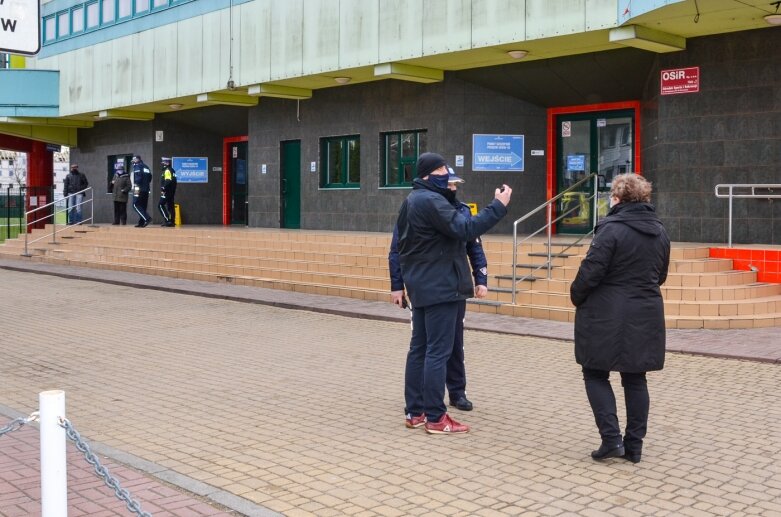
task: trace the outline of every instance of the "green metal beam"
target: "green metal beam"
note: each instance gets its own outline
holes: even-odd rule
[[[53,143],[70,147],[77,147],[77,129],[66,127],[40,126],[17,124],[0,123],[0,133],[11,135],[49,143]]]

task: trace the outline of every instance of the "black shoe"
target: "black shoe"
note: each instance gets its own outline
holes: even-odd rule
[[[150,224],[150,220],[144,220],[142,224],[141,225],[142,228],[148,226]]]
[[[459,410],[464,411],[471,411],[473,408],[473,404],[467,399],[464,394],[455,400],[451,399],[450,405],[455,407]]]
[[[139,228],[143,227],[144,226],[142,221],[138,221],[140,222],[135,225],[134,226],[134,227]]]
[[[600,460],[617,457],[622,457],[625,453],[625,449],[623,444],[613,445],[607,445],[603,443],[598,450],[592,451],[591,457],[596,460]]]
[[[626,453],[620,457],[624,459],[631,462],[631,463],[636,464],[640,462],[641,460],[641,454],[636,454]]]
[[[169,222],[164,225],[167,227],[174,227],[176,226],[174,222]]]
[[[115,222],[113,223],[111,224],[113,225],[119,225],[119,223]]]

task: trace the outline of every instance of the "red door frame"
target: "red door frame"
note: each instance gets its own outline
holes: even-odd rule
[[[555,163],[557,155],[556,145],[558,128],[556,122],[556,115],[591,112],[634,109],[635,121],[633,134],[634,142],[634,172],[642,175],[641,158],[641,138],[640,101],[627,101],[623,102],[592,104],[552,108],[547,109],[547,155],[546,200],[550,199],[556,195],[556,176]],[[555,218],[555,207],[553,211]]]
[[[231,224],[231,179],[233,171],[230,169],[231,159],[229,148],[231,143],[248,141],[248,135],[235,137],[227,137],[223,139],[223,200],[222,219],[223,225],[228,226]]]

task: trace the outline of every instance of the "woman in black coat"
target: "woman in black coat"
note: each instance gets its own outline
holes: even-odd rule
[[[572,303],[576,306],[575,331],[575,358],[582,367],[587,395],[602,439],[601,447],[590,454],[595,460],[621,456],[634,463],[640,462],[643,439],[646,433],[649,407],[646,372],[663,369],[665,349],[665,327],[663,301],[659,287],[666,280],[670,253],[670,240],[650,201],[652,185],[640,176],[630,173],[616,176],[613,180],[610,196],[610,212],[596,227],[592,243],[571,286],[570,293]],[[608,378],[611,371],[620,372],[626,400],[627,424],[623,438],[618,421],[615,397]]]

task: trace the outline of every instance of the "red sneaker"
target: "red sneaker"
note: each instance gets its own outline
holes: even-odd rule
[[[469,425],[459,423],[451,418],[446,412],[439,421],[435,422],[426,421],[425,426],[426,433],[435,434],[455,434],[468,432],[470,429]]]
[[[407,413],[405,423],[406,427],[411,429],[414,428],[418,428],[426,424],[426,418],[424,414],[417,416],[413,416]]]

